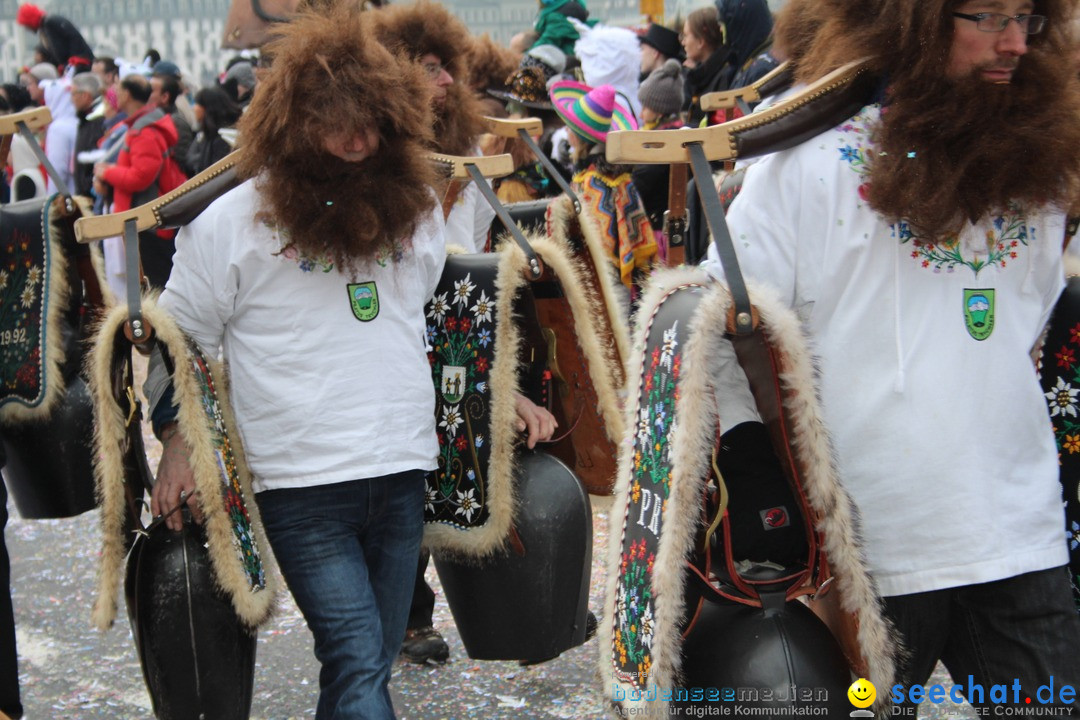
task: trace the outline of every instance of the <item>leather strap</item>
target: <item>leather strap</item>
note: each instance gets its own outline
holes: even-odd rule
[[[686,205],[688,177],[688,166],[683,163],[675,163],[670,166],[668,193],[668,209],[664,215],[664,229],[667,236],[668,248],[668,265],[673,267],[685,263],[685,254],[687,219]]]
[[[150,336],[147,325],[143,321],[141,310],[141,287],[142,275],[137,227],[137,221],[133,218],[128,218],[124,224],[124,233],[123,237],[126,266],[126,281],[128,312],[128,320],[125,332],[130,332],[130,338],[133,343],[140,344],[148,340]]]
[[[750,335],[753,331],[753,317],[747,289],[739,265],[733,242],[725,219],[723,210],[713,182],[711,168],[700,143],[691,143],[686,146],[689,153],[698,192],[724,272],[734,305],[734,331],[736,335]]]

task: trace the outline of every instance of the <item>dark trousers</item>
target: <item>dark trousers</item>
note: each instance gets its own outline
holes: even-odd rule
[[[320,486],[271,490],[258,493],[257,498],[266,534],[287,584],[314,637],[316,656],[320,663],[320,693],[315,720],[362,718],[366,720],[391,720],[395,717],[388,684],[405,633],[407,604],[412,588],[411,580],[423,532],[424,472],[410,471],[386,476]]]
[[[913,685],[925,685],[939,659],[966,696],[969,686],[982,686],[982,698],[977,691],[967,701],[979,708],[1000,707],[991,696],[992,685],[1007,685],[1007,704],[1014,707],[1014,684],[1019,681],[1018,701],[1020,706],[1061,708],[1061,716],[1080,716],[1080,701],[1060,702],[1059,691],[1063,685],[1071,685],[1080,697],[1080,618],[1073,600],[1067,569],[1056,568],[977,585],[885,598],[886,612],[903,638],[908,654],[896,681],[903,684],[905,692]],[[918,705],[906,700],[893,714],[915,717]],[[1049,685],[1053,677],[1054,697],[1050,703],[1046,689],[1037,697],[1038,688]]]
[[[434,592],[425,579],[425,573],[429,563],[430,555],[429,550],[423,549],[420,554],[415,579],[414,589],[409,614],[407,629],[415,629],[433,626],[433,613],[435,598]]]
[[[23,713],[20,697],[17,662],[17,653],[13,607],[10,592],[10,566],[4,534],[8,518],[7,505],[7,492],[4,484],[0,481],[0,710],[12,718],[20,718]],[[4,465],[3,449],[0,445],[0,467]]]

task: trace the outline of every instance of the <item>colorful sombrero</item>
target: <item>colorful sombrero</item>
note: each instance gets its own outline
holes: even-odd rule
[[[596,88],[574,81],[567,80],[554,83],[548,89],[554,108],[570,129],[586,140],[596,143],[605,143],[608,131],[627,130],[637,130],[637,124],[631,111],[616,100],[616,89],[610,85],[603,85]]]

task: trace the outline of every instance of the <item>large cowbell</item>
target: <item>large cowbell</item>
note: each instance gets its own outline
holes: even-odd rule
[[[256,634],[240,624],[228,597],[217,587],[213,575],[204,529],[187,520],[179,533],[160,525],[138,536],[129,555],[125,588],[129,619],[157,720],[245,720],[249,716],[253,693],[256,646]]]
[[[740,707],[774,711],[779,715],[812,707],[830,717],[846,717],[852,708],[842,690],[849,685],[852,678],[846,658],[829,629],[806,605],[798,601],[785,602],[782,593],[760,608],[737,604],[706,601],[699,607],[693,629],[683,642],[683,680],[685,688],[727,688],[736,696],[719,700],[737,703]],[[672,701],[671,717],[697,716],[689,708],[718,705],[714,697],[699,701],[687,696]]]
[[[7,460],[3,475],[21,517],[32,519],[73,517],[96,506],[90,445],[93,434],[92,403],[85,380],[81,375],[83,326],[81,286],[69,238],[53,237],[59,226],[66,228],[70,220],[53,224],[54,197],[30,199],[0,207],[0,269],[3,273],[3,302],[6,310],[0,324],[3,346],[0,350],[0,372],[3,376],[3,413],[2,434]],[[58,373],[51,370],[58,354],[62,355]]]
[[[592,524],[589,498],[578,479],[563,462],[543,452],[525,452],[519,461],[516,477],[517,513],[507,547],[487,558],[460,561],[437,557],[435,563],[446,597],[469,657],[484,660],[546,660],[585,642],[592,546]]]
[[[616,551],[609,556],[609,592],[600,631],[603,651],[611,654],[601,663],[621,711],[689,718],[739,707],[761,715],[822,714],[832,717],[850,712],[845,693],[854,677],[866,677],[878,687],[891,687],[894,674],[890,633],[857,543],[852,503],[836,477],[816,400],[811,361],[796,318],[769,289],[751,284],[753,331],[742,336],[732,330],[734,295],[696,268],[657,272],[642,299],[628,384],[639,388],[627,411],[637,432],[621,450],[619,485],[611,516],[624,519],[612,535]],[[842,598],[835,628],[817,615],[818,604]],[[843,645],[838,634],[850,625],[859,627],[852,646]]]

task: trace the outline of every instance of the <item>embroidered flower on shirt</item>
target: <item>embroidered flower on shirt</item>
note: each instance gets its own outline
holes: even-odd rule
[[[1026,218],[1018,205],[1011,203],[1005,210],[991,221],[991,228],[985,231],[985,243],[963,243],[955,234],[935,242],[919,237],[905,220],[890,224],[892,236],[904,244],[910,244],[912,249],[909,255],[921,267],[936,273],[953,271],[959,267],[968,267],[976,274],[988,267],[1007,267],[1034,238],[1034,230],[1027,225]],[[870,106],[840,127],[839,155],[864,181],[868,179],[870,168],[868,160],[871,155],[867,126],[871,119],[869,111],[879,106]],[[864,203],[868,198],[868,182],[862,182],[858,188],[858,195]]]

